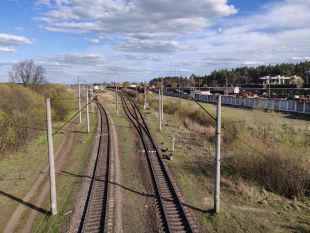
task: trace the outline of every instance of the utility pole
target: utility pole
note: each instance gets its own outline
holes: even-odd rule
[[[146,99],[147,95],[146,90],[146,83],[144,83],[144,110],[146,110],[146,106],[147,102]]]
[[[118,90],[118,86],[116,84],[116,113],[118,117],[118,92],[117,94]]]
[[[90,126],[89,111],[89,102],[88,104],[89,100],[88,91],[88,87],[86,87],[86,117],[87,129],[87,133],[91,132],[90,131]]]
[[[221,97],[219,94],[217,101],[217,107],[216,126],[216,146],[215,165],[215,176],[214,195],[214,209],[215,213],[218,213],[220,210],[220,169],[221,149]]]
[[[52,131],[51,112],[50,103],[50,99],[48,98],[46,98],[46,110],[47,128],[47,132],[48,148],[49,168],[50,188],[51,207],[52,213],[53,216],[57,214],[57,210],[56,193],[55,171],[54,162],[54,155],[53,146]]]
[[[162,122],[161,109],[161,91],[159,87],[159,92],[158,96],[159,102],[159,130],[161,131],[162,125],[161,122],[162,124],[161,120]]]
[[[91,103],[92,109],[92,113],[94,113],[94,102],[92,101]],[[93,100],[94,97],[93,92],[92,90],[91,95],[91,99]]]
[[[81,98],[80,85],[80,81],[78,76],[78,103],[79,117],[79,123],[83,122],[82,121],[81,108]]]
[[[173,134],[172,141],[172,150],[174,153],[175,147],[175,136]]]
[[[161,78],[161,120],[163,121],[164,120],[164,116],[162,115],[164,115],[163,106],[163,82]]]

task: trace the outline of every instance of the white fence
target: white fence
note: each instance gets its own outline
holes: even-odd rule
[[[288,112],[293,112],[297,113],[310,114],[310,103],[301,102],[294,100],[267,99],[263,99],[243,97],[227,96],[222,96],[222,104],[227,105],[237,106],[249,108],[257,108],[274,110]],[[207,95],[195,94],[195,99],[204,102],[216,103],[217,98],[216,95]],[[178,93],[167,92],[166,95],[174,96],[184,98],[185,98],[189,95],[183,94],[179,95]]]

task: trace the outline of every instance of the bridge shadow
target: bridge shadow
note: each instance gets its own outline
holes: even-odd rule
[[[0,190],[0,195],[2,195],[14,201],[21,203],[21,204],[26,206],[30,208],[43,214],[51,215],[51,212],[48,210],[46,210],[31,203],[23,201],[22,199],[14,196],[10,194]]]

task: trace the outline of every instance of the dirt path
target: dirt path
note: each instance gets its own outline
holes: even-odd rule
[[[31,189],[23,199],[23,201],[28,202],[32,199],[35,194],[37,194],[39,188],[43,187],[40,194],[35,203],[36,206],[41,206],[46,198],[49,192],[49,182],[47,178],[48,171],[49,167],[47,166],[39,176]],[[56,153],[55,165],[56,173],[60,171],[64,165],[65,161],[69,158],[70,154],[70,150],[72,149],[73,143],[75,136],[73,133],[66,134],[64,139]],[[16,209],[13,214],[10,218],[4,230],[4,233],[14,233],[20,222],[23,214],[29,207],[22,204],[20,204]],[[36,210],[32,210],[30,215],[28,216],[26,225],[23,228],[22,232],[30,232],[33,222],[38,213]]]

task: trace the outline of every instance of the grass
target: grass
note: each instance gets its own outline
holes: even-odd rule
[[[186,126],[178,111],[168,114],[166,110],[162,132],[152,131],[162,148],[171,148],[172,135],[176,135],[176,149],[172,160],[167,162],[189,204],[207,232],[310,232],[310,226],[307,220],[310,216],[310,203],[308,195],[297,199],[289,199],[275,193],[266,191],[265,187],[250,176],[246,176],[241,172],[233,172],[227,166],[230,158],[238,158],[242,152],[250,158],[254,151],[238,140],[229,140],[223,145],[222,158],[223,170],[221,181],[221,213],[216,215],[212,215],[213,201],[213,192],[214,150],[213,142],[206,132],[198,132]],[[247,110],[223,107],[223,121],[227,124],[233,122],[239,136],[246,139],[246,143],[253,145],[259,150],[277,153],[297,161],[300,166],[310,167],[305,136],[310,128],[308,119],[292,119],[285,114],[270,112],[268,113],[256,110]],[[151,109],[143,112],[149,125],[154,129],[158,128],[158,117],[156,100],[151,101]],[[195,102],[180,100],[175,98],[165,97],[166,102],[171,101],[173,106],[181,106],[180,112],[185,110],[181,108],[196,109]],[[215,115],[215,106],[203,104],[211,114]]]
[[[15,197],[21,199],[27,194],[37,178],[40,173],[48,164],[47,147],[46,136],[44,132],[40,136],[32,141],[25,147],[21,150],[0,161],[0,177],[1,191],[7,194]],[[12,214],[19,203],[10,198],[6,195],[0,195],[0,209],[1,215],[0,222],[0,226],[4,226]],[[56,151],[60,144],[63,138],[63,134],[59,134],[53,138],[55,151]]]
[[[48,164],[47,147],[46,136],[43,132],[39,137],[33,140],[21,150],[0,161],[1,190],[9,195],[2,195],[0,197],[1,215],[0,226],[4,226],[16,208],[20,203],[7,196],[10,195],[16,198],[22,199],[30,190],[39,175]],[[54,217],[46,217],[38,229],[36,229],[44,214],[39,213],[33,228],[40,232],[47,232],[48,228],[52,232],[61,232],[61,226],[62,222],[65,218],[64,213],[71,209],[73,205],[74,192],[79,182],[79,178],[56,174],[58,215]],[[90,134],[85,137],[86,144],[81,144],[80,141],[84,140],[84,136],[80,134],[75,139],[76,145],[73,150],[72,155],[66,163],[64,170],[76,174],[82,174],[84,163],[89,154],[92,141],[94,135]],[[54,148],[55,154],[64,137],[61,133],[53,136]],[[30,213],[32,209],[28,208],[24,213],[18,230],[22,232],[22,227],[26,218]],[[45,209],[49,209],[49,196],[41,208]],[[91,128],[94,128],[95,122],[95,116],[91,113]],[[85,122],[77,128],[85,129]],[[37,195],[30,200],[30,203],[34,203]],[[58,127],[63,123],[59,122],[53,126]],[[40,192],[40,186],[38,193]]]
[[[93,134],[81,135],[83,134],[78,134],[74,142],[75,143],[69,159],[67,160],[63,169],[64,173],[57,174],[56,179],[56,184],[58,208],[58,214],[53,217],[44,217],[43,213],[38,214],[37,219],[32,228],[33,231],[46,233],[51,232],[61,232],[65,229],[69,219],[70,214],[74,205],[74,198],[81,178],[78,176],[83,175],[84,166],[90,155],[92,148],[91,148],[93,140],[95,135]],[[96,114],[90,114],[90,129],[93,133],[96,129]],[[80,130],[85,128],[85,122],[83,122],[79,127]],[[49,197],[45,202],[44,206],[49,206]],[[81,142],[85,141],[85,143]]]
[[[131,129],[128,121],[122,107],[121,101],[119,98],[118,110],[120,114],[116,115],[115,94],[107,91],[101,94],[99,98],[104,107],[109,111],[116,129],[118,137],[118,141],[121,172],[121,189],[123,201],[122,215],[123,229],[127,232],[144,232],[150,230],[148,224],[148,207],[152,201],[152,199],[143,194],[149,192],[146,189],[142,175],[143,164],[142,159],[144,155],[138,145],[137,137],[134,133],[134,129]]]

